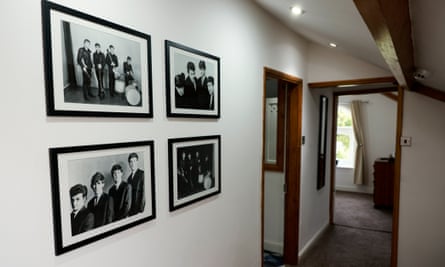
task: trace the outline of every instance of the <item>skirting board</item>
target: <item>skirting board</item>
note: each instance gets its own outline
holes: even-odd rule
[[[351,192],[362,193],[373,194],[373,188],[368,186],[355,187],[353,186],[346,186],[336,185],[335,188],[336,191],[342,191]]]
[[[301,259],[305,257],[306,253],[313,247],[316,242],[324,233],[329,227],[330,226],[329,222],[326,222],[326,224],[310,239],[304,247],[300,250],[298,254],[299,258],[299,261],[301,261]]]
[[[283,244],[282,242],[278,242],[269,240],[264,240],[264,249],[269,251],[281,254],[283,254]]]

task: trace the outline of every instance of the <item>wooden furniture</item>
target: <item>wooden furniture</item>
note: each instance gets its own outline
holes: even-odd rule
[[[374,163],[374,206],[377,208],[393,208],[394,179],[394,158],[379,158]]]

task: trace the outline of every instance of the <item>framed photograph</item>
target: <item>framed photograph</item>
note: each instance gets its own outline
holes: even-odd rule
[[[59,255],[148,221],[153,220],[156,216],[154,165],[154,146],[153,141],[139,141],[141,142],[106,144],[70,147],[49,148],[52,189],[52,194],[55,240],[55,254]]]
[[[166,58],[166,80],[167,116],[171,117],[220,118],[220,58],[195,49],[171,41],[165,40]]]
[[[170,211],[178,209],[217,194],[221,192],[221,139],[219,135],[209,136],[168,139],[169,153],[169,189]]]
[[[134,30],[48,1],[42,0],[42,15],[47,112],[48,116],[92,116],[115,117],[153,117],[152,94],[151,40],[149,35]]]

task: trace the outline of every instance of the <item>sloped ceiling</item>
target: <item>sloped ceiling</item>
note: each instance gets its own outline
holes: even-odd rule
[[[352,0],[253,0],[260,6],[298,34],[316,43],[326,46],[331,42],[336,42],[338,50],[385,69],[389,70],[388,66],[381,55],[371,34]],[[426,78],[418,82],[445,92],[445,53],[442,48],[445,40],[445,1],[429,0],[409,0],[410,7],[411,21],[414,49],[414,64],[416,69],[424,69],[428,71]],[[302,16],[296,17],[291,14],[290,8],[296,5],[301,6],[305,12]]]

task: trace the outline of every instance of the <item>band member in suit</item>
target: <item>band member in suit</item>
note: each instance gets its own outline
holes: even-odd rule
[[[92,71],[91,50],[89,49],[90,43],[89,39],[85,39],[82,47],[78,49],[77,59],[77,63],[78,63],[82,70],[83,85],[82,86],[84,98],[86,100],[88,100],[88,97],[94,97],[90,90],[91,90],[91,77]]]
[[[114,216],[113,221],[121,220],[128,217],[131,206],[131,185],[122,180],[123,172],[123,168],[118,164],[114,164],[111,170],[111,173],[114,181],[114,185],[109,189],[109,195],[113,198],[114,210]]]
[[[196,108],[197,106],[197,87],[195,73],[195,66],[193,62],[188,62],[187,65],[187,78],[185,79],[184,86],[184,95],[187,105],[188,108]]]
[[[104,96],[103,79],[105,63],[105,56],[103,52],[101,51],[101,47],[99,43],[95,43],[95,51],[93,54],[93,61],[96,75],[98,83],[99,93],[100,100],[104,98]]]
[[[178,178],[177,176],[178,182],[178,198],[180,199],[189,195],[192,193],[192,187],[190,179],[190,172],[185,168],[187,168],[186,163],[186,155],[185,151],[182,151],[181,155],[178,161]]]
[[[208,95],[206,101],[207,109],[213,110],[214,108],[214,78],[211,76],[210,75],[207,79],[207,83]]]
[[[70,188],[70,194],[72,210],[71,217],[71,228],[73,236],[87,231],[93,229],[94,225],[94,216],[85,206],[86,201],[87,197],[87,187],[81,184],[77,184]]]
[[[94,197],[89,201],[87,206],[89,211],[94,214],[94,227],[96,228],[107,224],[112,222],[113,220],[114,209],[113,200],[109,195],[104,192],[105,178],[103,174],[97,171],[92,177],[91,182],[91,188],[94,193]]]
[[[130,211],[129,216],[139,213],[143,212],[145,207],[145,196],[144,175],[144,171],[138,168],[139,158],[137,153],[130,153],[128,160],[131,171],[131,173],[126,181],[131,185],[131,190],[132,190],[131,194],[132,198]]]
[[[115,54],[115,50],[113,45],[110,45],[108,51],[106,58],[106,63],[108,67],[109,85],[110,95],[113,96],[114,96],[115,92],[115,68],[117,68],[119,64],[118,63],[118,59],[116,55]]]
[[[184,91],[185,75],[184,73],[180,73],[175,76],[175,107],[178,108],[186,108],[187,106],[187,104],[185,100]]]
[[[127,60],[123,63],[123,69],[125,77],[125,86],[127,86],[131,83],[130,82],[134,81],[134,74],[133,69],[131,63],[132,60],[130,56],[127,56]]]
[[[208,97],[209,99],[209,94],[207,86],[206,67],[206,66],[205,62],[201,60],[198,64],[199,72],[199,77],[197,80],[197,108],[202,109],[209,109],[207,101]]]

